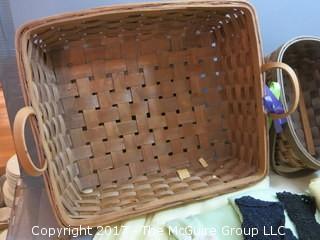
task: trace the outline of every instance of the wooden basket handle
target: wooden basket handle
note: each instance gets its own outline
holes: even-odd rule
[[[35,116],[35,112],[33,108],[31,107],[25,107],[21,109],[20,109],[16,115],[14,122],[13,135],[14,140],[16,149],[16,151],[19,161],[23,168],[29,175],[34,176],[38,176],[42,175],[45,170],[46,172],[47,166],[47,161],[44,161],[43,165],[39,168],[35,165],[31,159],[31,158],[27,149],[24,131],[25,133],[25,127],[27,119],[31,116]]]
[[[288,117],[291,114],[295,111],[298,106],[300,97],[300,91],[299,82],[297,76],[294,71],[291,67],[284,63],[278,62],[273,62],[269,63],[263,64],[261,68],[262,72],[264,72],[274,68],[279,68],[283,70],[288,73],[290,79],[293,87],[293,100],[290,107],[286,113],[280,114],[275,114],[271,113],[270,116],[273,119],[279,119]]]

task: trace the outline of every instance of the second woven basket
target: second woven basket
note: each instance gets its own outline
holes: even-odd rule
[[[283,62],[291,66],[295,71],[299,79],[301,90],[299,106],[295,112],[287,118],[288,122],[287,126],[281,134],[276,134],[273,130],[270,137],[271,141],[271,160],[273,168],[278,174],[289,176],[297,176],[320,168],[320,38],[314,37],[298,37],[289,41],[271,54],[267,60]],[[292,100],[292,89],[290,82],[286,81],[287,75],[280,70],[267,74],[267,81],[278,81],[282,87],[281,99],[285,109]]]

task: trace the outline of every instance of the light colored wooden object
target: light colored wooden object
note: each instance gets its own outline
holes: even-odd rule
[[[15,154],[15,149],[10,126],[7,112],[3,91],[1,87],[0,89],[0,175],[4,174],[7,161],[9,160],[11,156]]]
[[[198,160],[202,166],[203,167],[205,168],[208,167],[208,164],[204,158],[199,158]]]

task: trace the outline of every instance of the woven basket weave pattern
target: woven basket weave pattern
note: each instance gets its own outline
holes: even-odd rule
[[[214,8],[214,4],[210,7],[204,2],[197,2],[197,7],[204,3],[204,7],[163,9],[141,12],[125,12],[117,14],[102,14],[76,21],[62,21],[33,28],[26,46],[27,58],[33,80],[26,83],[28,95],[37,114],[37,119],[43,121],[39,127],[45,140],[42,144],[47,158],[53,197],[63,205],[65,213],[73,219],[88,219],[109,213],[109,222],[125,218],[141,208],[148,207],[153,210],[180,203],[186,199],[202,199],[223,192],[231,191],[235,187],[223,187],[227,183],[251,176],[262,170],[259,158],[264,151],[259,135],[259,127],[257,117],[260,113],[257,109],[257,83],[260,77],[257,62],[258,50],[255,31],[250,10],[233,7]],[[187,169],[192,177],[182,180],[177,174],[178,169]],[[194,192],[194,195],[177,200],[177,196]],[[199,158],[203,158],[209,165],[205,168],[199,163]],[[217,186],[220,190],[213,194],[210,189]],[[254,180],[241,183],[248,184]]]
[[[320,41],[318,38],[304,37],[292,40],[271,54],[269,58],[271,61],[278,60],[290,65],[296,72],[298,76],[302,92],[308,115],[309,123],[316,154],[313,156],[307,153],[305,135],[302,124],[300,111],[299,107],[291,116],[290,123],[291,129],[287,128],[283,133],[276,136],[275,149],[270,149],[274,152],[274,159],[275,163],[274,167],[278,172],[283,174],[294,173],[307,169],[318,169],[320,166],[318,159],[320,151],[320,130],[319,126],[320,120],[319,116],[320,112],[320,98],[319,83],[320,79],[319,64],[320,52],[319,47]],[[286,102],[290,105],[292,86],[288,82],[287,75],[283,74],[283,84],[285,91],[285,96]],[[271,80],[277,79],[277,75],[271,74],[266,77]],[[280,54],[283,54],[280,59]]]

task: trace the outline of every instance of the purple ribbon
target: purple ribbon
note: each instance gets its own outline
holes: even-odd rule
[[[284,113],[283,105],[282,105],[281,101],[278,100],[266,84],[264,90],[265,94],[265,95],[263,99],[265,108],[268,113],[280,114]],[[277,119],[273,120],[273,123],[276,133],[280,133],[282,130],[282,125],[286,123],[287,122],[286,118],[281,118],[283,119]]]

